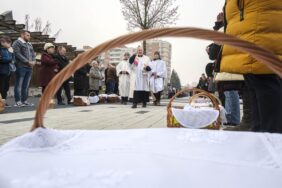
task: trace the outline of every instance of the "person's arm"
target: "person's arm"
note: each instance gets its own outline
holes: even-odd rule
[[[58,64],[57,60],[51,57],[44,54],[43,54],[41,58],[41,64],[47,66],[53,66],[58,65]]]
[[[122,72],[121,68],[120,67],[120,62],[116,67],[116,74],[118,78]]]
[[[15,57],[21,61],[23,63],[27,65],[29,65],[29,60],[21,54],[21,50],[20,43],[19,41],[15,41],[13,44],[13,46],[12,46],[14,51]]]
[[[33,61],[35,62],[36,60],[36,56],[32,45],[30,44],[29,44],[31,48],[31,52],[32,60]]]
[[[1,50],[1,54],[2,60],[1,58],[1,63],[6,64],[8,64],[12,62],[13,60],[13,54],[8,51],[9,50],[4,49],[4,50]],[[5,50],[6,52],[3,51]]]
[[[166,64],[163,60],[161,66],[161,71],[159,72],[157,72],[157,76],[162,78],[166,78],[167,76],[167,71]]]

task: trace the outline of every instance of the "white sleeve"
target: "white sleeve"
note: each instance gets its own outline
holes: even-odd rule
[[[156,71],[158,71],[157,74],[157,76],[164,78],[168,77],[167,76],[167,72],[166,63],[164,61],[160,61],[162,62],[160,68]]]

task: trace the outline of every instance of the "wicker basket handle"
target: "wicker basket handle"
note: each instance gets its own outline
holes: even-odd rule
[[[202,96],[210,99],[213,105],[216,110],[219,110],[219,103],[215,97],[211,94],[203,90],[196,88],[191,88],[189,89],[184,89],[178,92],[172,97],[167,105],[167,116],[168,118],[172,116],[172,104],[173,102],[177,97],[185,92],[199,92],[198,94],[194,95],[194,97],[198,97]]]
[[[255,45],[255,44],[245,41],[239,39],[233,36],[227,35],[223,33],[197,28],[186,27],[182,28],[167,28],[147,30],[126,35],[119,37],[101,44],[91,50],[85,52],[79,55],[74,59],[73,63],[70,64],[53,78],[50,82],[46,88],[44,93],[40,101],[36,111],[35,120],[31,130],[33,130],[39,127],[43,127],[43,118],[48,106],[49,101],[59,88],[63,82],[69,78],[73,73],[84,65],[90,60],[96,57],[103,52],[116,47],[130,43],[160,37],[188,37],[207,40],[211,40],[216,42],[216,43],[229,45],[234,47],[244,52],[248,53],[258,60],[267,65],[267,66],[281,77],[282,77],[282,63],[280,59],[269,51]]]

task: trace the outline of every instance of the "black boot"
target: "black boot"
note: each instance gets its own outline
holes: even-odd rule
[[[137,108],[137,103],[133,103],[132,108]]]
[[[142,107],[145,108],[147,107],[147,103],[145,102],[144,101]]]

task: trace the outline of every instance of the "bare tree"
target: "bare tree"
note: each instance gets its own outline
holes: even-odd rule
[[[52,37],[57,39],[61,33],[62,31],[62,29],[60,29],[53,35],[54,36]]]
[[[166,26],[166,25],[175,24],[178,17],[178,6],[174,6],[173,3],[177,0],[120,0],[122,7],[122,13],[124,17],[127,22],[128,30],[133,30],[137,28],[143,30],[154,28],[158,28]],[[146,41],[143,41],[143,46],[144,52],[146,55]]]
[[[51,33],[51,24],[48,20],[45,26],[42,31],[42,34],[47,35]]]
[[[41,18],[37,17],[39,18],[37,18],[34,20],[35,30],[36,32],[40,32],[42,29],[42,22]]]
[[[25,30],[29,30],[30,29],[29,26],[30,24],[29,23],[30,17],[27,13],[25,16]]]

